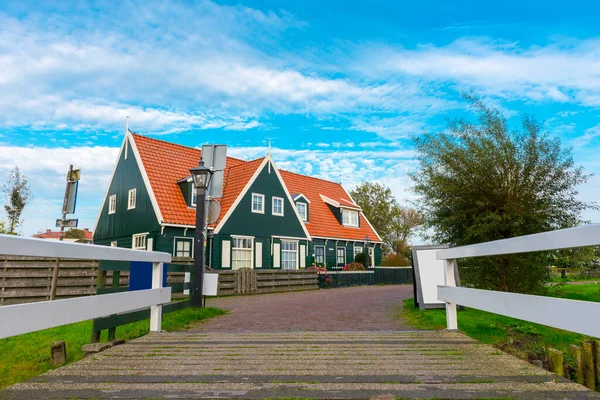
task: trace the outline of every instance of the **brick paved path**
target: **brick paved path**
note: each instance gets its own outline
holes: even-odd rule
[[[412,285],[389,285],[387,286],[367,286],[262,295],[224,297],[208,300],[207,305],[229,310],[229,314],[209,321],[191,329],[190,332],[262,332],[285,331],[384,331],[410,329],[397,316],[403,300],[413,296]]]

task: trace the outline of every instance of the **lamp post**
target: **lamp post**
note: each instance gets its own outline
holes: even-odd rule
[[[364,240],[365,252],[366,259],[365,262],[365,268],[368,269],[369,267],[370,256],[369,251],[369,245],[371,241],[367,235]]]
[[[201,160],[198,167],[190,169],[191,176],[196,190],[196,222],[194,246],[194,274],[192,290],[192,305],[196,307],[202,307],[202,293],[204,273],[204,227],[206,218],[205,211],[205,206],[206,190],[210,182],[212,175],[211,169],[204,166],[204,162]]]

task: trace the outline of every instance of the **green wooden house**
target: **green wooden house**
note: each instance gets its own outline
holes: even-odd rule
[[[221,204],[221,213],[216,223],[209,227],[205,263],[214,269],[256,268],[295,269],[307,267],[316,263],[330,269],[340,269],[346,264],[353,261],[356,254],[364,251],[365,238],[369,238],[370,265],[379,265],[381,260],[381,239],[364,216],[361,210],[341,184],[277,169],[271,156],[249,161],[228,157],[224,174],[222,198],[216,199]],[[169,252],[176,258],[193,258],[196,200],[189,169],[197,165],[201,155],[200,150],[150,138],[127,131],[99,214],[94,232],[94,244]]]

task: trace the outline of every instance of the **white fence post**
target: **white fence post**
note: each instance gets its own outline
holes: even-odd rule
[[[150,321],[150,332],[161,332],[162,312],[162,304],[161,304],[151,306]],[[153,263],[152,278],[152,289],[161,289],[163,286],[163,272],[164,264],[160,262]]]
[[[446,302],[447,331],[453,331],[458,330],[457,319],[456,303],[452,303]],[[454,271],[454,267],[455,259],[446,259],[445,262],[445,286],[450,287],[456,287],[456,281]]]

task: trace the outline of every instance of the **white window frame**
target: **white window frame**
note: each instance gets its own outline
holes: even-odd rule
[[[341,246],[337,246],[339,247],[336,247],[336,266],[340,266],[338,265],[340,264],[346,265],[346,248]],[[341,264],[339,261],[339,250],[343,250],[343,261]]]
[[[299,270],[298,254],[299,256],[299,242],[296,240],[287,240],[281,239],[281,268],[284,270]],[[286,244],[295,244],[295,250],[285,250]],[[295,259],[291,260],[284,257],[284,254],[295,254]],[[286,263],[291,263],[289,262],[293,262],[294,268],[286,267]]]
[[[116,212],[116,205],[117,199],[116,194],[114,194],[109,196],[109,201],[108,214],[115,214]]]
[[[359,227],[359,215],[358,211],[343,209],[342,210],[342,223],[344,226],[353,227]],[[349,217],[351,216],[355,216],[355,220],[354,222],[354,218]]]
[[[128,205],[127,210],[135,209],[136,207],[136,198],[137,200],[136,191],[137,191],[136,188],[135,188],[128,190]]]
[[[184,256],[178,256],[177,254],[178,250],[177,247],[177,243],[180,241],[185,241],[190,242],[190,257],[192,257],[193,259],[194,253],[194,239],[190,237],[174,237],[173,248],[173,257],[186,257]]]
[[[272,196],[272,215],[279,216],[284,216],[284,199],[281,197]],[[275,212],[275,202],[277,201],[281,202],[281,213]]]
[[[251,202],[251,209],[252,213],[264,214],[265,212],[265,195],[263,194],[256,193],[252,193]],[[261,198],[261,203],[262,207],[261,210],[255,210],[254,207],[254,200],[255,196]]]
[[[303,221],[308,221],[308,207],[307,203],[301,202],[297,202],[296,204],[296,208],[298,212],[298,213]],[[304,209],[304,213],[301,212],[299,206],[302,206]]]
[[[192,181],[190,184],[191,188],[190,195],[190,203],[191,207],[196,207],[197,203],[195,200],[195,194],[197,194],[196,189]]]
[[[254,237],[242,236],[231,236],[231,269],[236,270],[242,268],[254,268],[253,259],[254,261]],[[249,244],[249,247],[236,247],[237,241],[239,240],[247,240]],[[236,260],[235,254],[244,254],[244,259],[240,260],[241,259]],[[247,265],[240,265],[240,261],[247,261]]]
[[[132,235],[132,249],[137,250],[147,250],[148,243],[147,239],[148,233],[142,233],[140,234],[136,234]],[[143,246],[139,245],[143,244]]]

